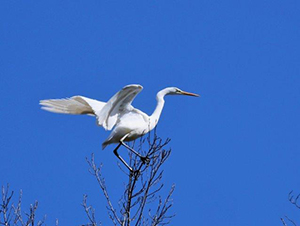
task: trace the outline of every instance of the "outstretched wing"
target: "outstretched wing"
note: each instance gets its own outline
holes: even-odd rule
[[[120,115],[132,110],[133,108],[131,104],[132,102],[136,96],[143,88],[141,85],[137,85],[133,84],[132,85],[128,85],[114,95],[99,112],[96,113],[96,114],[98,121],[98,125],[103,126],[106,130],[110,130],[113,128],[117,121]]]
[[[107,103],[81,96],[74,96],[70,98],[60,99],[54,99],[42,100],[40,101],[40,105],[42,105],[42,109],[52,112],[56,113],[71,114],[83,114],[96,115],[96,113],[101,111],[101,110],[105,105]]]
[[[116,123],[120,115],[133,109],[131,104],[136,95],[144,88],[140,85],[127,85],[121,90],[112,97],[107,103],[81,96],[74,96],[70,98],[60,99],[55,99],[41,100],[40,103],[42,105],[42,109],[52,112],[56,113],[71,114],[83,114],[94,115],[97,117],[97,121],[98,125],[103,126],[107,130],[111,130]]]

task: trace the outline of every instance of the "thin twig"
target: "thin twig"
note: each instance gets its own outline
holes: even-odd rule
[[[96,166],[94,158],[94,154],[92,154],[91,159],[91,160],[86,159],[90,167],[90,173],[95,176],[100,187],[107,201],[108,208],[111,213],[112,213],[113,217],[114,218],[110,218],[115,220],[121,225],[122,223],[118,216],[117,215],[116,211],[113,206],[108,194],[107,188],[106,187],[104,178],[102,176],[101,171],[102,165],[99,167]]]
[[[98,167],[96,166],[93,153],[91,159],[91,160],[86,159],[90,167],[89,172],[95,176],[107,202],[107,208],[109,211],[109,216],[115,225],[127,226],[134,225],[138,226],[145,225],[166,225],[174,215],[167,216],[167,213],[173,204],[171,199],[175,186],[172,187],[168,195],[164,201],[157,194],[163,189],[164,185],[161,181],[163,177],[163,170],[160,169],[164,163],[170,156],[171,150],[165,150],[165,146],[170,142],[170,139],[163,140],[157,136],[154,131],[153,137],[149,132],[148,138],[142,137],[138,141],[133,142],[129,145],[133,150],[136,145],[137,147],[137,151],[149,161],[144,162],[137,156],[130,151],[128,153],[130,167],[134,170],[135,173],[128,173],[124,171],[120,165],[118,165],[128,178],[122,197],[118,201],[119,210],[118,211],[121,215],[121,217],[118,216],[117,211],[113,206],[112,202],[109,196],[101,170],[102,166]],[[158,199],[160,201],[153,216],[147,216],[143,213],[145,209],[149,204],[154,205],[153,201]],[[90,210],[86,204],[84,207],[90,222],[94,222]]]

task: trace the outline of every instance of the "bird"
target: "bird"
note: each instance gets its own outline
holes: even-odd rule
[[[128,146],[125,142],[132,141],[142,136],[155,128],[161,115],[165,102],[164,97],[168,95],[184,95],[198,97],[200,96],[197,94],[184,91],[176,87],[170,87],[163,89],[157,93],[156,97],[157,103],[155,110],[150,116],[140,110],[132,106],[132,103],[135,97],[142,91],[143,87],[137,83],[125,86],[106,102],[104,102],[78,95],[69,98],[59,99],[50,99],[40,100],[41,109],[51,112],[56,113],[80,115],[90,115],[96,117],[97,126],[101,126],[106,130],[111,130],[111,132],[107,139],[102,144],[102,150],[108,145],[116,143],[117,145],[113,152],[124,165],[132,172],[134,171],[119,154],[118,150],[121,145],[136,154],[144,163],[150,160],[141,155],[132,148]]]

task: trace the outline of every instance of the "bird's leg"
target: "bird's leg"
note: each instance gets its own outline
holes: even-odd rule
[[[133,170],[126,162],[118,153],[117,151],[118,149],[121,145],[121,143],[114,149],[113,153],[114,151],[114,153],[119,159],[130,171],[131,173],[135,172]]]
[[[121,141],[120,142],[120,143],[132,152],[141,158],[144,157],[142,156],[137,152],[126,144],[125,142]]]
[[[147,157],[145,157],[141,155],[132,148],[128,146],[125,142],[121,140],[120,143],[121,144],[124,146],[139,157],[140,157],[141,160],[144,164],[149,163],[150,159]]]

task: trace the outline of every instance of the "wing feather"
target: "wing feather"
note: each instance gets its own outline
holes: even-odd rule
[[[137,85],[133,84],[132,85],[128,85],[114,95],[106,104],[101,110],[101,111],[96,113],[98,121],[98,125],[102,126],[107,130],[111,130],[117,122],[118,118],[123,114],[128,111],[132,110],[133,108],[131,104],[134,99],[136,96],[143,88],[141,85]]]
[[[96,112],[100,112],[103,107],[104,107],[106,103],[85,97],[81,96],[74,96],[70,98],[60,99],[54,99],[42,100],[40,101],[40,105],[42,105],[42,109],[52,112],[56,113],[71,114],[89,114],[96,115]]]
[[[52,112],[56,113],[71,114],[81,114],[96,115],[98,126],[103,126],[105,130],[111,130],[117,122],[120,116],[125,113],[133,109],[134,109],[131,104],[136,96],[143,88],[141,85],[128,85],[114,95],[107,103],[81,96],[74,96],[70,98],[60,99],[55,99],[41,100],[39,105],[42,105],[42,109]]]

